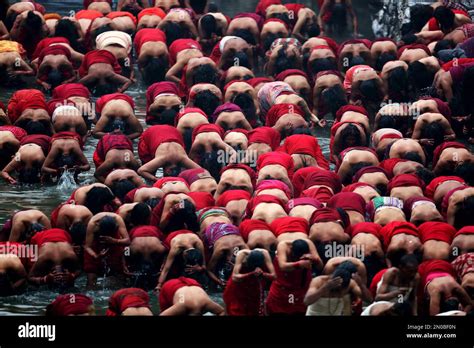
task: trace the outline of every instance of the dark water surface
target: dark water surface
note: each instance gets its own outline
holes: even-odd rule
[[[0,227],[6,221],[14,210],[31,208],[40,210],[49,216],[52,210],[60,203],[67,199],[72,191],[61,191],[55,186],[11,186],[0,180]],[[55,291],[41,290],[31,287],[22,295],[0,298],[0,315],[40,315],[44,313],[44,308],[59,294]],[[85,291],[86,278],[83,274],[76,282],[76,289],[71,289],[71,292],[80,292],[92,297],[99,313],[104,313],[110,296],[117,288],[108,280],[99,279],[98,284],[102,290]],[[258,1],[254,0],[233,1],[223,0],[213,0],[225,14],[234,15],[239,12],[253,12]],[[140,80],[125,93],[133,97],[136,104],[136,114],[143,124],[146,104],[145,97],[146,86]],[[63,15],[70,14],[70,10],[79,10],[82,6],[82,1],[40,1],[48,12],[57,12]],[[360,30],[365,36],[370,36],[370,21],[366,7],[365,1],[355,0],[354,5],[359,16]],[[316,134],[325,155],[329,154],[329,125],[323,130],[318,130]],[[85,146],[85,154],[92,165],[92,156],[97,143],[97,139],[89,138]],[[94,182],[93,172],[94,165],[89,172],[81,174],[79,178],[82,185]],[[14,90],[8,90],[0,87],[0,100],[6,104]],[[158,314],[156,296],[150,292],[154,312]],[[25,88],[38,88],[33,79],[29,79]],[[313,6],[315,8],[316,0],[311,1],[291,1]],[[211,298],[222,304],[221,294],[213,294]],[[140,79],[138,71],[136,76]]]

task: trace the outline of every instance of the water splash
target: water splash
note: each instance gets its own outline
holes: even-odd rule
[[[58,181],[57,188],[58,190],[67,195],[72,193],[73,190],[77,188],[77,186],[76,182],[74,178],[74,169],[66,169],[63,173]]]

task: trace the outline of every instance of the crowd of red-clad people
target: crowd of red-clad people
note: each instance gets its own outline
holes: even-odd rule
[[[48,316],[95,314],[93,299],[81,293],[67,293],[81,274],[86,274],[88,289],[95,289],[98,279],[115,278],[120,288],[110,298],[106,315],[154,315],[149,295],[158,297],[160,315],[241,315],[384,316],[473,315],[474,291],[474,167],[470,144],[474,142],[471,116],[474,110],[474,25],[462,3],[449,1],[411,7],[398,43],[390,38],[333,40],[335,33],[358,31],[357,19],[350,0],[322,0],[310,7],[278,0],[260,0],[254,12],[237,14],[232,18],[207,1],[158,0],[154,3],[122,0],[118,2],[84,0],[84,8],[65,17],[49,12],[38,2],[17,2],[4,9],[0,29],[0,84],[17,89],[0,112],[0,176],[9,185],[21,185],[25,196],[32,185],[49,185],[65,175],[73,175],[80,186],[51,213],[27,208],[13,212],[0,232],[0,295],[9,296],[47,287],[61,294],[45,309]],[[139,80],[146,84],[146,116],[142,123],[135,114],[135,100],[125,91]],[[330,128],[329,154],[324,155],[316,135],[318,128]],[[83,151],[91,145],[90,137],[99,139],[90,164]],[[80,174],[92,168],[96,182],[82,185]],[[28,76],[36,78],[37,89],[21,89]],[[24,257],[26,247],[36,251],[34,257]],[[209,296],[223,292],[223,303]]]

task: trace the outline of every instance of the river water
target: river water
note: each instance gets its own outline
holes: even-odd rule
[[[14,210],[31,208],[41,210],[48,216],[54,208],[70,196],[71,191],[61,191],[54,185],[44,186],[37,185],[29,186],[11,186],[0,180],[0,227],[6,221]],[[45,307],[59,294],[55,291],[30,287],[22,295],[0,298],[0,315],[43,315]],[[106,280],[99,279],[98,285],[101,290],[85,291],[86,278],[83,274],[76,282],[76,287],[69,292],[80,292],[92,297],[98,314],[103,314],[108,305],[108,298],[118,288]],[[224,0],[213,0],[224,13],[232,16],[239,12],[253,12],[258,0],[246,0],[239,2]],[[146,87],[140,80],[140,75],[137,71],[138,82],[126,92],[135,99],[136,107],[136,115],[145,126],[144,119],[146,102],[145,97]],[[63,15],[69,14],[71,10],[77,10],[82,8],[82,1],[73,0],[57,1],[40,1],[48,12],[57,12]],[[370,20],[367,14],[367,9],[364,1],[354,1],[355,9],[359,16],[360,33],[370,38]],[[315,133],[326,156],[329,152],[329,125],[323,130],[319,130]],[[97,143],[97,139],[89,138],[85,146],[85,154],[91,164],[94,150]],[[93,172],[94,165],[90,171],[79,176],[80,184],[83,185],[94,182]],[[14,90],[10,90],[0,87],[0,100],[6,104]],[[153,313],[158,313],[157,300],[155,295],[150,292]],[[23,88],[38,88],[33,79],[26,79],[27,85]],[[293,3],[298,2],[315,7],[316,0],[310,1],[290,1]],[[212,294],[211,297],[217,302],[222,303],[222,294]]]

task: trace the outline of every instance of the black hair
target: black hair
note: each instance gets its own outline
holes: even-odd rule
[[[137,187],[135,185],[131,180],[125,179],[121,179],[121,180],[114,182],[112,189],[113,193],[117,197],[122,201],[124,200],[126,194]]]
[[[376,70],[381,72],[385,64],[391,61],[395,61],[397,60],[397,56],[395,53],[391,52],[385,52],[381,54],[380,54],[376,62]]]
[[[390,99],[394,102],[408,102],[410,99],[410,94],[409,96],[410,88],[409,81],[407,71],[402,67],[397,67],[388,73],[388,94]]]
[[[212,150],[214,151],[204,153],[201,159],[199,165],[200,163],[201,167],[207,169],[211,175],[215,178],[218,177],[221,169],[225,164],[223,163],[219,163],[218,159],[219,157],[219,152],[215,150]]]
[[[112,24],[106,24],[99,27],[92,31],[91,36],[91,41],[95,43],[95,38],[96,40],[97,36],[105,32],[112,31],[113,29],[111,25]]]
[[[126,4],[128,5],[123,6],[121,10],[122,11],[127,12],[131,14],[135,17],[137,17],[139,13],[143,10],[139,5],[135,6],[131,4]]]
[[[164,169],[164,176],[167,177],[177,177],[183,170],[183,168],[181,166],[177,165],[173,166],[170,166]]]
[[[209,90],[205,90],[196,94],[193,105],[199,108],[206,113],[207,116],[210,117],[218,106],[221,105],[221,99]]]
[[[202,30],[204,34],[204,38],[209,38],[211,37],[213,33],[217,35],[217,21],[216,19],[213,15],[209,14],[205,14],[207,15],[202,16],[199,23],[200,23]]]
[[[405,45],[408,45],[413,44],[417,42],[418,38],[415,34],[411,33],[408,34],[403,36],[401,40]]]
[[[331,277],[334,278],[338,278],[338,277],[342,278],[342,281],[341,288],[345,288],[344,289],[348,287],[352,278],[352,276],[351,272],[344,268],[342,268],[338,266],[333,273]]]
[[[95,97],[99,97],[107,94],[111,94],[116,92],[117,90],[117,85],[115,85],[111,83],[103,83],[105,84],[100,83],[95,85],[93,90],[93,94]]]
[[[473,92],[474,90],[474,67],[469,67],[464,70],[464,74],[463,76],[461,93],[462,97],[462,103],[461,103],[464,108],[464,112],[468,114],[474,114],[474,106],[472,101],[474,96]]]
[[[403,157],[402,158],[407,160],[417,162],[421,164],[423,164],[423,160],[421,156],[418,152],[412,151],[410,152],[405,153]]]
[[[71,225],[69,231],[70,236],[71,234],[72,241],[74,245],[83,245],[86,237],[87,226],[85,223],[79,222]]]
[[[247,257],[245,261],[246,264],[249,271],[253,271],[257,268],[261,268],[264,266],[265,262],[265,258],[264,254],[260,251],[256,250],[252,250]]]
[[[349,147],[363,146],[363,141],[362,136],[359,129],[358,129],[356,125],[349,123],[341,132],[341,150],[343,150]],[[347,142],[347,138],[349,137],[354,137],[355,139],[355,143],[353,144],[348,144]]]
[[[348,104],[346,93],[341,85],[338,84],[325,89],[321,94],[321,101],[328,107],[331,114],[335,116],[338,110],[343,106]],[[320,115],[323,116],[325,115]]]
[[[408,254],[407,253],[406,250],[401,249],[397,249],[397,250],[387,253],[387,259],[390,260],[392,267],[399,267],[402,257],[403,257]]]
[[[447,32],[453,28],[455,21],[455,16],[454,12],[450,9],[444,6],[438,6],[434,11],[433,16],[437,21],[439,24],[442,31],[446,33]]]
[[[460,177],[465,180],[468,185],[470,186],[474,186],[474,163],[470,162],[464,162],[461,164],[456,166],[455,170],[454,171],[454,175]]]
[[[360,83],[359,88],[361,94],[362,94],[363,98],[367,100],[368,101],[377,102],[384,98],[383,97],[383,96],[379,85],[377,79],[373,79],[365,80]]]
[[[193,248],[188,250],[183,254],[185,264],[191,266],[198,265],[202,265],[204,261],[203,255],[201,251],[197,248]]]
[[[373,166],[373,163],[365,162],[359,162],[351,166],[352,176],[356,175],[358,171],[366,167]]]
[[[250,45],[256,45],[257,43],[257,41],[255,37],[250,31],[250,30],[240,28],[235,30],[232,33],[233,36],[235,36],[239,37],[243,39]]]
[[[415,61],[409,65],[408,71],[408,75],[413,86],[419,89],[423,89],[432,86],[435,74],[434,72],[430,71],[426,65],[418,61]]]
[[[378,129],[387,128],[396,128],[397,123],[394,116],[388,115],[381,115],[378,121]]]
[[[110,236],[114,235],[114,234],[118,228],[118,225],[116,220],[113,216],[107,215],[100,220],[98,227],[99,225],[99,235],[104,236]]]
[[[275,13],[269,16],[268,19],[273,18],[281,20],[287,24],[288,25],[292,24],[291,23],[291,20],[288,12],[285,12],[281,13]]]
[[[63,76],[59,70],[57,69],[50,69],[50,70],[47,75],[47,82],[52,86],[50,87],[54,88],[60,85],[63,81]]]
[[[294,69],[298,68],[297,59],[297,57],[293,55],[289,56],[286,54],[286,50],[288,46],[289,45],[283,45],[283,47],[279,49],[276,60],[274,66],[274,73],[275,75],[279,74],[279,73],[289,69]]]
[[[415,174],[423,181],[425,185],[429,185],[434,178],[436,177],[433,171],[430,170],[422,166],[421,166],[416,169]]]
[[[309,253],[310,251],[308,243],[304,240],[300,239],[292,241],[292,248],[291,253],[293,258],[295,259],[299,259],[304,255]]]
[[[454,226],[456,229],[460,229],[465,226],[474,225],[474,217],[472,213],[474,210],[474,196],[470,196],[465,198],[457,208],[456,210],[455,217]]]
[[[168,48],[175,40],[186,38],[186,34],[182,27],[179,24],[172,21],[167,22],[163,25],[162,30],[166,35],[166,41]]]
[[[408,301],[403,301],[401,302],[396,302],[391,308],[391,313],[396,316],[404,317],[408,317],[413,316],[413,313],[411,305]]]
[[[262,43],[265,51],[268,51],[270,48],[272,44],[276,39],[280,38],[280,36],[278,34],[274,33],[269,33],[263,41]]]
[[[329,70],[337,70],[337,63],[335,57],[328,57],[324,58],[317,58],[312,60],[308,62],[309,69],[311,72],[313,76],[315,76],[320,72],[326,71]]]
[[[303,27],[303,31],[306,32],[306,33],[309,38],[314,37],[318,37],[321,33],[321,29],[318,23],[314,22],[310,24]]]
[[[39,134],[50,135],[51,133],[50,129],[48,129],[45,125],[43,121],[37,121],[29,120],[23,128],[25,129],[29,136],[30,135],[35,134]]]
[[[150,85],[156,82],[165,81],[165,76],[169,66],[169,62],[167,56],[161,56],[159,57],[155,57],[149,58],[142,68],[142,76],[146,85]]]
[[[367,285],[368,287],[371,283],[373,278],[380,270],[387,268],[386,267],[385,259],[378,256],[374,253],[364,257],[362,261],[364,264],[366,268],[367,274]]]
[[[400,259],[399,267],[409,267],[418,268],[419,263],[416,256],[412,254],[409,254],[402,256]]]
[[[19,174],[18,179],[20,183],[25,184],[36,184],[40,182],[40,172],[41,174],[40,168],[36,167],[31,167],[33,168],[23,168],[19,170]]]
[[[436,122],[433,122],[429,123],[423,127],[421,132],[422,134],[422,138],[433,139],[435,143],[429,148],[433,148],[433,149],[439,145],[444,142],[444,128],[440,123]]]
[[[209,64],[204,64],[197,67],[193,70],[193,85],[203,83],[207,83],[216,85],[218,83],[219,79],[219,75],[217,70],[213,65]]]
[[[130,223],[134,225],[135,226],[148,225],[150,222],[151,214],[151,210],[149,206],[147,204],[143,203],[139,203],[135,205],[131,211],[130,216]]]
[[[445,300],[440,303],[440,313],[443,313],[456,310],[459,310],[460,303],[458,299],[453,297],[450,298]]]
[[[252,68],[249,57],[248,56],[246,52],[242,51],[237,51],[234,55],[232,64],[236,64],[234,63],[237,62],[239,67],[240,66],[245,67],[249,69],[253,69]]]
[[[437,42],[434,49],[435,55],[437,55],[441,50],[452,49],[456,47],[456,45],[454,41],[452,40],[448,40],[444,39]]]
[[[84,205],[91,211],[94,215],[102,211],[105,205],[109,204],[115,197],[108,187],[93,187],[87,192]]]
[[[16,19],[19,14],[19,13],[15,11],[12,11],[6,15],[4,22],[5,25],[9,32],[11,30]]]
[[[147,124],[160,125],[169,125],[174,126],[175,120],[178,113],[179,112],[172,108],[170,109],[166,109],[160,112],[158,116],[157,114],[156,117],[154,117],[153,121],[152,121]]]
[[[433,16],[434,9],[428,5],[420,5],[418,4],[410,7],[410,19],[412,27],[414,33],[419,33],[426,24]]]
[[[30,33],[37,35],[42,32],[42,28],[43,24],[41,17],[32,11],[29,11],[23,24],[24,28]]]
[[[75,25],[71,20],[67,19],[60,19],[57,23],[55,28],[55,32],[54,37],[62,37],[67,38],[72,48],[78,51],[83,52],[84,50],[80,43],[78,43],[78,39],[80,38]]]

